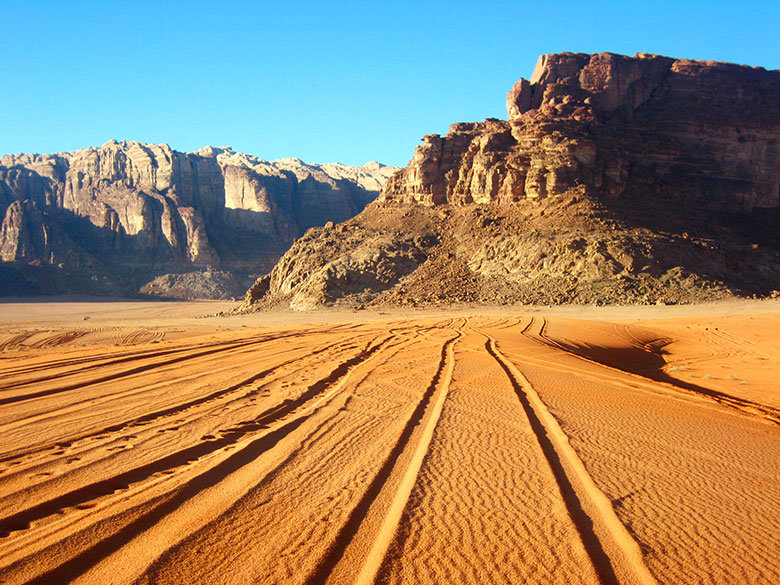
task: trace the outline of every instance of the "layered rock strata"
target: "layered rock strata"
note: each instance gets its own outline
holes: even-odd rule
[[[605,53],[591,55],[566,53],[541,56],[530,80],[520,79],[507,94],[508,119],[454,124],[446,136],[426,135],[408,166],[385,183],[377,203],[341,228],[351,233],[347,246],[325,231],[312,232],[248,293],[246,304],[282,302],[301,308],[330,303],[525,302],[673,302],[712,299],[730,295],[769,294],[780,287],[780,262],[777,223],[780,200],[780,72],[731,64],[639,54],[631,57]],[[424,233],[428,244],[403,248],[416,267],[377,282],[389,240],[419,242]],[[375,240],[379,242],[374,267],[361,260],[360,269],[350,270]],[[416,228],[405,219],[410,212],[422,218]],[[345,270],[351,277],[350,287],[340,287]]]
[[[415,202],[429,205],[504,202],[558,195],[581,184],[597,195],[609,198],[627,198],[648,193],[671,200],[681,199],[714,210],[740,211],[780,205],[780,72],[723,63],[669,58],[645,53],[630,57],[606,53],[592,55],[564,53],[541,56],[530,80],[520,79],[507,94],[508,121],[490,119],[482,123],[454,124],[446,136],[427,135],[407,168],[387,184],[380,198],[384,201]]]
[[[6,155],[0,161],[0,260],[15,263],[43,262],[66,269],[79,269],[114,278],[116,292],[130,292],[157,276],[169,272],[202,271],[206,266],[247,273],[267,271],[296,238],[310,227],[351,218],[375,198],[383,182],[395,169],[374,162],[359,168],[342,165],[311,165],[294,158],[270,162],[226,148],[208,147],[194,153],[182,153],[163,145],[111,141],[102,147],[48,155]]]

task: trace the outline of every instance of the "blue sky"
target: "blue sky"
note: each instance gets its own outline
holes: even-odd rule
[[[450,123],[505,116],[505,93],[519,77],[530,77],[539,54],[563,51],[632,53],[649,52],[677,57],[722,60],[780,70],[780,1],[597,2],[489,2],[380,2],[109,2],[0,2],[0,72],[0,153],[64,151],[103,144],[109,139],[166,142],[177,150],[192,151],[206,145],[224,145],[268,159],[296,156],[310,162],[362,164],[372,159],[404,166],[424,133],[445,133]]]

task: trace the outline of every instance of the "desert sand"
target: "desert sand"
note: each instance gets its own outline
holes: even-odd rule
[[[277,313],[214,317],[235,303],[162,303],[77,300],[30,303],[0,302],[0,584],[446,583],[769,584],[780,582],[780,301],[732,302],[697,306],[468,308],[429,311]]]

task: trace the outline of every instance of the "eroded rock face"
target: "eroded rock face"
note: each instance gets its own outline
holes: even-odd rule
[[[50,234],[42,215],[35,204],[28,201],[23,202],[14,201],[8,208],[0,230],[0,260],[5,261],[18,261],[33,260],[41,258],[51,259],[52,253],[50,242]]]
[[[591,55],[566,53],[541,56],[530,80],[520,79],[507,94],[508,119],[454,124],[445,136],[426,135],[406,168],[389,178],[376,203],[342,226],[339,238],[329,231],[311,231],[287,252],[270,274],[257,281],[246,296],[246,306],[284,304],[300,310],[328,304],[408,305],[471,302],[500,303],[618,303],[691,302],[746,295],[768,295],[780,288],[780,247],[777,224],[780,213],[780,71],[643,54],[629,57],[605,53]],[[402,270],[382,270],[403,256]]]
[[[362,233],[354,234],[352,238],[348,232],[329,227],[311,229],[303,238],[299,239],[268,275],[258,280],[247,292],[246,299],[250,304],[271,290],[276,295],[287,299],[292,310],[311,310],[320,306],[331,305],[346,297],[350,297],[354,302],[369,301],[378,294],[396,285],[399,279],[415,271],[427,258],[426,249],[434,242],[430,236],[409,235],[408,237],[386,234],[373,238],[364,238]]]
[[[481,123],[452,125],[447,136],[425,136],[408,167],[385,185],[379,200],[428,204],[505,202],[559,195],[581,184],[593,195],[612,199],[652,194],[672,201],[681,199],[714,210],[747,211],[756,207],[780,206],[780,72],[723,63],[678,59],[646,54],[629,57],[607,53],[593,55],[564,53],[541,56],[530,80],[520,79],[507,94],[508,121],[490,119]]]
[[[0,217],[4,217],[0,247],[3,261],[27,262],[36,260],[68,266],[73,257],[93,260],[92,265],[117,272],[134,289],[158,274],[211,267],[256,272],[268,270],[295,239],[309,228],[330,221],[340,222],[353,216],[375,198],[382,183],[396,169],[372,162],[360,168],[341,165],[310,165],[294,158],[271,162],[225,148],[207,147],[195,153],[180,153],[165,145],[111,141],[102,147],[48,155],[7,155],[0,159]],[[53,242],[51,232],[67,236]]]

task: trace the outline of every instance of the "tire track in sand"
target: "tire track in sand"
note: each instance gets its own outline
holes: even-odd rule
[[[183,355],[162,361],[145,364],[111,374],[107,374],[83,381],[72,383],[55,388],[25,394],[6,397],[0,397],[0,405],[14,403],[57,394],[120,379],[142,373],[155,368],[173,365],[203,357],[238,349],[247,348],[262,343],[260,340],[241,343],[229,344],[216,344],[200,351],[193,351],[188,348],[175,350],[168,352],[160,352],[155,355],[167,355],[173,353],[185,353]],[[63,375],[55,375],[44,378],[29,380],[3,387],[4,390],[30,385],[38,384],[44,381],[55,380],[65,376]],[[130,358],[116,361],[117,363],[128,361],[132,359],[142,359],[150,357],[141,355],[137,358]],[[85,368],[80,370],[76,370],[72,373],[79,374],[89,368]]]
[[[72,369],[6,383],[0,384],[0,390],[9,390],[23,386],[39,384],[43,382],[60,379],[73,375],[78,375],[92,369],[103,369],[107,367],[145,359],[168,356],[195,351],[201,349],[213,349],[215,354],[220,351],[248,347],[292,337],[303,337],[314,334],[330,334],[337,328],[329,328],[302,332],[291,331],[274,334],[260,335],[213,342],[180,345],[165,349],[153,348],[133,348],[129,350],[119,350],[108,354],[101,348],[96,349],[92,354],[84,357],[57,358],[46,361],[33,360],[2,369],[5,377],[29,374],[39,374],[47,370],[69,367]]]
[[[621,585],[629,583],[639,585],[657,585],[656,580],[645,565],[640,547],[617,516],[609,499],[597,486],[569,441],[568,437],[525,376],[499,349],[495,338],[483,332],[487,340],[485,347],[487,351],[497,362],[507,375],[526,413],[539,443],[552,470],[566,507],[577,529],[602,583]]]
[[[56,582],[72,582],[76,584],[86,584],[112,582],[117,574],[123,575],[121,582],[131,582],[147,568],[150,550],[165,550],[176,542],[214,520],[249,490],[263,481],[265,477],[289,461],[291,457],[283,452],[290,446],[277,446],[299,428],[306,424],[344,391],[357,370],[366,367],[375,368],[371,363],[379,359],[386,359],[395,354],[385,351],[390,347],[411,344],[415,339],[406,339],[397,344],[397,335],[391,335],[366,350],[360,357],[340,364],[328,377],[315,384],[321,392],[289,415],[280,418],[277,411],[273,424],[268,424],[260,436],[252,437],[225,459],[221,460],[173,491],[172,495],[108,538],[100,541],[64,563],[26,582],[26,585],[45,585]]]
[[[78,435],[74,435],[53,444],[45,444],[30,450],[11,453],[0,457],[0,463],[27,458],[33,455],[56,449],[70,448],[85,440],[97,437],[107,437],[128,428],[137,428],[162,418],[180,416],[189,409],[218,400],[230,394],[243,390],[259,381],[263,381],[268,377],[287,366],[335,348],[346,347],[346,343],[332,343],[312,350],[305,354],[288,359],[256,373],[235,383],[202,396],[161,409],[152,411],[138,416],[87,432]],[[249,398],[259,393],[259,388],[249,389],[240,398],[244,399]],[[168,382],[174,384],[190,378],[177,378]],[[211,374],[231,369],[228,367],[212,371]],[[199,373],[192,378],[203,377],[203,373]],[[21,423],[25,423],[30,419],[26,419]],[[6,475],[3,479],[7,479],[10,475]],[[288,355],[292,351],[287,349]]]
[[[212,347],[249,345],[259,343],[272,342],[291,337],[305,337],[314,335],[339,333],[343,330],[351,329],[356,326],[333,325],[303,329],[281,330],[270,333],[263,333],[217,341],[205,341],[194,344],[187,343],[166,349],[152,348],[127,348],[108,353],[102,348],[98,348],[90,355],[79,357],[54,358],[44,361],[27,362],[5,368],[3,373],[7,375],[30,373],[39,373],[46,370],[78,365],[79,367],[67,372],[59,372],[53,376],[48,376],[34,380],[25,380],[22,385],[36,383],[70,374],[82,372],[86,369],[101,368],[106,366],[144,358],[155,357],[190,351],[200,348]],[[18,384],[3,384],[0,389],[12,388]],[[26,335],[27,338],[42,332],[34,331]],[[118,338],[113,340],[118,343]],[[82,364],[93,364],[88,366]]]
[[[353,368],[371,357],[390,342],[393,337],[387,337],[382,341],[368,347],[356,355],[339,364],[329,375],[310,386],[295,399],[287,399],[278,405],[268,409],[252,420],[245,421],[225,430],[221,437],[208,440],[183,449],[146,464],[99,481],[83,486],[1,519],[0,520],[0,538],[7,536],[12,532],[26,529],[35,521],[51,515],[63,509],[82,505],[89,501],[124,489],[151,476],[199,459],[227,446],[237,442],[247,435],[255,431],[266,429],[291,415],[311,401],[320,402],[324,394],[330,395],[329,388],[340,388]]]
[[[24,345],[24,341],[25,341],[34,335],[34,332],[27,332],[12,336],[5,341],[0,344],[0,353],[10,349],[20,347],[24,348],[28,347]]]
[[[428,450],[448,393],[454,367],[454,345],[463,335],[461,328],[456,328],[456,335],[443,343],[438,370],[379,471],[337,535],[331,548],[306,581],[307,585],[321,585],[327,583],[342,583],[347,575],[352,580],[355,563],[361,568],[354,581],[355,585],[367,585],[374,582],[394,536]],[[364,522],[369,510],[379,499],[396,469],[399,460],[409,447],[409,442],[415,430],[425,420],[424,425],[420,432],[410,458],[395,489],[386,508],[378,532],[365,534]],[[367,555],[360,544],[371,542]],[[362,564],[354,562],[364,556]]]

